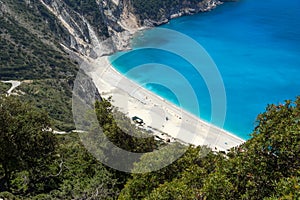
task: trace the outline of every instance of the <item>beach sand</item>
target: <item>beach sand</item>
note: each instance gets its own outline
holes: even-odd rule
[[[144,128],[148,126],[155,130],[159,130],[158,132],[163,132],[172,137],[180,140],[186,143],[196,145],[206,145],[210,147],[214,150],[225,151],[230,148],[245,142],[244,140],[226,131],[204,121],[171,103],[133,82],[117,71],[111,65],[107,57],[104,56],[99,58],[92,63],[92,69],[89,70],[89,74],[93,80],[101,95],[104,98],[112,97],[112,105],[116,107],[130,118],[137,116],[145,122]]]

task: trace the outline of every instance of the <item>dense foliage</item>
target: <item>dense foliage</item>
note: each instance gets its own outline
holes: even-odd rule
[[[300,168],[300,97],[294,102],[286,101],[284,105],[269,105],[265,113],[258,115],[258,125],[252,135],[252,138],[243,145],[237,151],[233,151],[230,155],[230,160],[222,165],[218,165],[218,172],[224,175],[224,181],[229,181],[232,185],[231,189],[225,187],[219,188],[219,192],[229,191],[228,197],[232,199],[262,199],[271,195],[277,195],[274,191],[278,183],[288,178],[293,178],[299,176]],[[204,189],[208,196],[213,195],[217,195],[213,186]],[[219,181],[218,177],[212,174],[210,179]]]
[[[57,23],[55,17],[48,12],[46,8],[39,3],[33,6],[29,6],[24,1],[12,2],[9,0],[5,0],[6,5],[10,6],[8,11],[0,16],[0,44],[2,49],[6,49],[0,55],[0,69],[1,67],[0,75],[1,79],[33,79],[56,78],[65,78],[69,76],[74,76],[75,70],[74,64],[68,59],[66,55],[58,45],[56,45],[57,41],[56,41],[60,34],[68,34]],[[60,33],[56,32],[57,29],[61,29]]]
[[[34,84],[25,84],[20,87],[21,91],[26,92],[23,96],[23,100],[35,103],[37,107],[43,108],[49,112],[50,116],[56,123],[56,128],[63,129],[67,126],[69,130],[73,125],[71,112],[71,99],[72,83],[75,78],[78,67],[75,62],[71,61],[69,57],[59,44],[58,42],[69,40],[69,34],[60,24],[54,15],[53,15],[42,5],[40,1],[34,0],[29,2],[23,1],[4,0],[1,8],[0,17],[0,45],[2,50],[0,54],[0,80],[32,80]],[[0,93],[4,93],[7,89],[0,86]],[[47,100],[44,99],[48,96]]]
[[[25,93],[19,99],[0,97],[0,198],[9,199],[137,199],[155,200],[160,199],[264,199],[268,200],[283,199],[300,199],[300,98],[277,105],[269,105],[264,113],[260,114],[257,119],[257,125],[250,140],[239,147],[233,149],[226,155],[212,151],[205,147],[189,147],[186,153],[174,163],[158,171],[144,174],[127,174],[111,169],[95,159],[81,142],[82,136],[75,133],[63,135],[55,135],[47,129],[54,126],[64,130],[73,129],[71,110],[72,85],[78,68],[75,62],[71,61],[58,42],[70,42],[69,34],[52,14],[37,0],[24,1],[2,0],[0,7],[0,45],[3,50],[0,55],[0,80],[31,80],[23,83],[18,89]],[[153,137],[137,138],[127,135],[128,131],[137,135],[145,135],[150,134],[132,124],[130,120],[112,107],[109,101],[96,102],[95,107],[99,124],[110,141],[121,148],[133,152],[147,152],[155,150],[163,144],[155,141]],[[180,1],[176,0],[130,0],[134,10],[141,20],[147,19],[158,20],[164,19],[171,13],[175,13],[184,5],[197,5],[201,0]],[[75,12],[82,14],[104,37],[108,36],[102,11],[98,1],[65,0],[66,5]],[[92,135],[89,146],[98,150],[107,160],[112,159],[115,152],[109,154],[109,149],[105,149],[105,144],[100,146],[97,142],[99,138],[96,132],[84,133]],[[156,164],[156,161],[146,155],[140,158],[146,164]],[[0,93],[7,91],[11,85],[0,83]],[[144,168],[148,166],[135,163],[135,169]],[[158,159],[167,159],[163,152]],[[51,120],[43,109],[49,112]],[[31,102],[31,105],[21,102]],[[180,145],[174,147],[181,149]]]
[[[288,101],[283,105],[269,105],[265,113],[260,114],[257,119],[258,123],[253,134],[251,139],[239,147],[231,150],[226,157],[209,153],[206,157],[201,157],[201,152],[199,147],[188,151],[183,157],[170,166],[158,172],[140,175],[134,175],[127,183],[121,193],[119,199],[228,199],[299,199],[300,183],[299,181],[300,175],[300,97],[294,102]]]
[[[112,104],[107,100],[103,99],[101,102],[97,101],[95,106],[95,110],[98,117],[99,124],[103,129],[103,131],[109,139],[112,142],[122,149],[133,152],[150,152],[158,147],[158,143],[154,139],[154,137],[146,137],[150,135],[146,133],[141,129],[137,129],[137,127],[131,123],[130,119],[120,112],[114,110]],[[139,136],[141,137],[135,137],[131,135]],[[127,134],[129,133],[132,135]]]
[[[110,168],[97,161],[94,156],[89,153],[80,141],[79,135],[75,133],[63,135],[55,135],[47,130],[51,125],[48,117],[44,112],[28,104],[21,103],[21,101],[13,97],[0,97],[0,193],[0,197],[11,199],[15,198],[42,199],[115,199],[130,175]],[[115,144],[134,152],[150,151],[157,147],[157,143],[152,137],[143,139],[138,139],[126,136],[116,124],[115,119],[111,116],[112,112],[111,104],[108,101],[96,102],[96,111],[100,122],[106,127],[105,131],[109,137]],[[121,124],[131,130],[136,131],[137,134],[146,134],[142,130],[138,129],[120,112],[114,111],[117,112],[116,119],[124,119]]]
[[[23,104],[19,100],[12,98],[5,98],[1,97],[0,102],[0,188],[0,197],[10,199],[17,199],[21,198],[30,199],[80,199],[88,197],[92,199],[112,199],[116,197],[119,190],[118,186],[118,181],[115,177],[113,170],[107,168],[97,161],[84,147],[80,142],[78,135],[74,133],[66,135],[56,135],[46,130],[50,127],[49,119],[45,113],[27,104]]]
[[[10,98],[0,98],[0,146],[0,160],[3,176],[0,182],[1,188],[2,188],[8,191],[15,190],[20,190],[24,187],[18,188],[15,184],[11,183],[19,172],[24,175],[24,181],[28,182],[27,186],[29,190],[34,188],[42,181],[43,173],[48,170],[51,159],[55,150],[56,140],[53,134],[47,130],[50,126],[50,121],[46,113],[40,111],[33,107],[26,104],[22,104],[21,101]]]
[[[217,153],[206,147],[189,147],[185,154],[172,164],[155,172],[131,175],[117,171],[105,166],[96,160],[85,148],[81,143],[78,134],[54,136],[41,129],[50,125],[47,116],[42,112],[32,108],[11,98],[1,98],[1,110],[0,114],[1,124],[0,185],[1,190],[0,197],[10,199],[16,198],[43,199],[143,199],[151,200],[164,199],[261,199],[269,200],[284,199],[300,199],[300,113],[300,96],[295,102],[287,101],[283,104],[277,105],[269,105],[265,113],[260,114],[257,119],[257,125],[251,139],[240,146],[232,149],[227,155]],[[142,152],[157,148],[160,144],[156,143],[151,137],[145,140],[135,139],[121,131],[115,123],[123,119],[123,126],[130,130],[133,125],[120,112],[113,116],[114,110],[108,101],[96,102],[96,107],[99,123],[105,127],[105,133],[115,144],[130,151]],[[135,168],[146,167],[148,163],[154,164],[159,158],[154,160],[146,155],[140,158],[147,163],[143,165],[136,163]],[[142,134],[142,130],[134,129]],[[49,145],[49,141],[53,141],[53,145]],[[166,159],[162,153],[161,158]]]
[[[10,84],[8,84],[0,82],[0,94],[4,94],[5,93],[9,90],[10,86]]]
[[[138,15],[140,19],[146,19],[155,20],[157,21],[167,19],[172,14],[178,13],[181,9],[186,7],[188,8],[197,7],[202,0],[189,0],[185,1],[175,0],[163,0],[165,1],[157,0],[150,0],[146,1],[142,0],[131,0],[134,12]]]
[[[61,21],[46,8],[41,1],[37,0],[24,1],[6,0],[2,0],[0,10],[0,45],[3,50],[0,55],[0,80],[34,80],[34,85],[27,84],[21,86],[21,91],[25,92],[23,100],[28,101],[46,109],[52,119],[55,123],[56,129],[67,130],[74,129],[71,113],[71,93],[73,84],[78,68],[78,64],[70,59],[68,55],[60,44],[62,44],[73,49],[74,44],[74,40],[67,29],[62,25]],[[103,2],[94,0],[65,0],[59,2],[57,6],[63,8],[76,21],[77,33],[82,40],[88,43],[92,40],[91,35],[89,34],[87,25],[82,22],[87,21],[91,25],[100,39],[105,39],[110,36],[107,26],[108,23],[120,32],[121,28],[115,19],[105,16],[104,12],[112,11],[115,16],[120,16],[120,9],[110,1]],[[162,1],[156,0],[147,1],[135,0],[123,3],[127,10],[133,11],[143,22],[144,19],[161,20],[182,8],[191,6],[192,7],[199,4],[200,0],[178,1],[180,0],[166,0]],[[50,98],[46,99],[40,94],[49,92]],[[0,93],[4,93],[6,89],[0,85]],[[68,23],[74,25],[68,16],[65,16]],[[51,4],[53,1],[43,1],[47,4]],[[64,99],[59,101],[56,99]]]
[[[74,129],[71,106],[72,104],[72,93],[71,89],[72,85],[72,80],[62,79],[58,81],[54,81],[53,79],[45,79],[41,80],[35,80],[31,82],[23,82],[17,89],[25,93],[25,94],[20,96],[21,99],[34,105],[38,108],[45,109],[49,114],[56,129],[67,131]]]

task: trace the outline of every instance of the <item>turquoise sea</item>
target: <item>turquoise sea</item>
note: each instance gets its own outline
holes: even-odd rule
[[[202,45],[214,61],[222,77],[226,91],[227,103],[226,119],[223,128],[245,139],[249,138],[249,134],[254,130],[256,116],[265,110],[266,104],[277,103],[282,103],[287,99],[293,99],[300,94],[300,0],[292,0],[285,2],[281,0],[267,0],[263,1],[251,0],[241,0],[237,2],[227,2],[210,12],[174,19],[162,27],[180,32],[189,36]],[[181,105],[176,96],[163,84],[151,83],[153,78],[161,77],[175,87],[180,88],[181,83],[170,74],[162,72],[159,64],[170,66],[184,76],[189,81],[197,95],[199,102],[200,112],[199,117],[218,126],[223,126],[211,119],[211,100],[207,87],[201,77],[195,77],[194,71],[189,68],[185,60],[179,58],[168,52],[155,49],[134,50],[148,43],[155,43],[163,46],[169,43],[178,43],[185,42],[165,35],[157,34],[152,29],[137,34],[132,42],[133,50],[128,52],[111,56],[112,63],[116,69],[149,90],[176,104]],[[126,73],[134,68],[147,63],[160,63],[149,66],[138,73]],[[192,106],[182,105],[185,110],[195,114]]]

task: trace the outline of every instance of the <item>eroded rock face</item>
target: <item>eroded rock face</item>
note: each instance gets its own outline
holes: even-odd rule
[[[93,57],[95,56],[95,51],[93,51],[94,46],[98,48],[98,54],[103,55],[110,54],[118,50],[125,50],[128,46],[128,39],[130,39],[130,35],[136,31],[139,27],[134,15],[129,10],[129,5],[125,3],[128,1],[104,0],[103,1],[93,0],[87,1],[87,5],[81,5],[80,1],[77,3],[70,3],[69,1],[53,0],[40,0],[41,3],[58,19],[60,23],[69,33],[69,39],[61,41],[64,45],[64,46],[79,53],[84,56]]]
[[[51,86],[44,84],[52,81],[58,83],[53,86],[56,92],[63,98],[69,98],[74,85],[73,83],[80,67],[82,67],[82,63],[88,63],[99,56],[112,54],[116,51],[129,48],[129,41],[134,33],[138,30],[159,25],[167,22],[172,18],[181,16],[210,10],[220,3],[218,0],[153,0],[149,1],[145,0],[21,0],[17,1],[7,0],[0,0],[0,36],[3,52],[1,55],[0,78],[8,80],[41,80],[40,85],[43,89]],[[79,83],[83,86],[79,88],[81,93],[85,92],[84,88],[89,88],[93,92],[87,97],[89,101],[95,93],[95,98],[101,99],[95,85],[90,77],[88,77],[89,70],[82,72],[84,81]],[[60,112],[60,107],[69,107],[69,102],[53,102],[57,109],[49,108],[49,112],[55,113]],[[66,111],[64,119],[66,123],[70,123],[70,113]],[[57,120],[61,120],[61,116],[52,115]],[[82,96],[77,97],[84,100]]]
[[[137,8],[132,0],[105,0],[101,1],[97,0],[90,0],[83,4],[79,1],[76,3],[71,3],[66,0],[39,0],[51,13],[55,15],[62,25],[69,33],[69,39],[62,41],[65,46],[66,47],[88,57],[95,57],[95,51],[94,47],[98,47],[97,52],[98,56],[107,55],[119,50],[123,50],[128,48],[128,43],[133,33],[140,29],[156,26],[166,23],[173,18],[196,13],[208,11],[216,7],[221,2],[217,0],[189,1],[185,0],[173,5],[175,7],[169,7],[166,5],[160,9],[160,13],[159,17],[155,15],[151,15],[143,13]],[[163,1],[157,1],[161,3]]]
[[[157,1],[152,1],[146,4],[141,0],[132,0],[133,4],[132,7],[133,13],[137,16],[138,20],[138,24],[146,26],[157,26],[165,23],[169,21],[170,19],[179,17],[185,15],[191,15],[196,13],[209,11],[218,5],[223,3],[218,0],[171,0]]]
[[[154,0],[150,1],[138,0],[87,0],[83,1],[77,0],[28,0],[19,4],[15,2],[6,0],[0,0],[0,16],[12,20],[6,16],[11,17],[23,27],[33,34],[37,36],[46,43],[51,43],[52,47],[58,50],[62,47],[76,53],[80,56],[84,56],[93,58],[96,56],[107,55],[119,50],[123,50],[128,48],[128,42],[134,33],[138,30],[149,27],[157,26],[167,22],[171,19],[185,15],[208,11],[212,9],[222,2],[218,0]],[[37,26],[36,21],[29,22],[25,17],[31,12],[35,16],[35,20],[40,20]],[[58,41],[52,40],[48,42],[45,36],[45,31],[50,33],[49,36],[58,39]],[[38,26],[48,23],[48,28],[41,32]],[[18,10],[22,3],[23,12],[19,13]]]

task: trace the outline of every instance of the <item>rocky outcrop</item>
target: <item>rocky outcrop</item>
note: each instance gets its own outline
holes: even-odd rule
[[[138,30],[149,27],[157,26],[166,23],[173,18],[211,10],[221,3],[219,0],[154,0],[150,1],[138,0],[87,0],[83,1],[77,0],[27,0],[21,4],[26,10],[23,14],[17,11],[21,5],[12,1],[0,0],[0,15],[10,20],[7,16],[12,17],[21,26],[42,40],[45,44],[49,43],[58,51],[62,48],[57,46],[57,40],[47,41],[48,36],[46,37],[45,32],[50,31],[49,36],[56,38],[63,48],[74,52],[80,56],[93,57],[101,55],[107,55],[119,50],[127,49],[129,41],[134,33]],[[27,19],[29,12],[32,12],[36,21]],[[44,33],[36,25],[43,26],[46,22]],[[37,24],[37,20],[41,21]]]
[[[218,0],[153,0],[149,1],[143,0],[26,0],[19,1],[7,0],[0,0],[0,38],[2,50],[0,57],[0,76],[2,80],[37,80],[34,85],[22,85],[30,91],[37,87],[44,91],[52,91],[63,101],[58,101],[53,98],[49,101],[45,100],[44,96],[32,95],[28,92],[23,96],[29,101],[35,102],[38,107],[44,106],[55,121],[61,121],[72,127],[70,100],[75,78],[78,73],[78,65],[102,55],[108,55],[120,50],[128,49],[129,41],[134,33],[138,30],[163,24],[176,17],[210,10],[220,3]],[[84,80],[79,88],[81,93],[85,92],[84,88],[91,90],[91,95],[86,98],[101,98],[90,78],[82,72]],[[78,99],[85,99],[80,95]],[[60,115],[56,113],[65,112]]]
[[[73,3],[74,4],[68,3],[70,1],[54,0],[39,0],[51,13],[55,15],[62,25],[69,33],[69,38],[61,41],[65,48],[75,51],[81,55],[91,57],[110,54],[119,50],[123,50],[128,48],[129,41],[134,33],[138,30],[149,27],[157,26],[166,23],[171,19],[185,15],[190,15],[195,13],[208,11],[214,8],[222,2],[215,0],[190,1],[184,0],[172,7],[160,8],[160,17],[142,14],[136,5],[135,0],[102,0],[104,1],[92,0],[86,2],[90,4],[94,3],[90,10],[84,10],[84,5]],[[164,2],[159,0],[156,2]],[[92,15],[88,13],[92,11]]]
[[[97,37],[94,32],[89,23],[87,19],[81,14],[72,9],[66,4],[62,1],[56,0],[39,0],[52,14],[56,16],[57,19],[63,27],[67,30],[69,34],[69,38],[59,41],[64,44],[64,47],[67,47],[73,50],[78,52],[83,55],[89,55],[93,45],[96,45],[99,35],[103,35],[100,30]]]
[[[41,3],[58,19],[60,23],[69,33],[69,38],[61,41],[64,47],[77,52],[82,56],[95,57],[95,46],[98,55],[103,55],[110,54],[118,50],[123,50],[128,47],[128,41],[133,33],[139,28],[135,20],[135,16],[128,11],[128,5],[126,5],[126,1],[106,0],[102,1],[94,1],[93,14],[89,14],[90,10],[88,8],[85,10],[78,5],[67,3],[69,1],[53,0],[40,0]]]
[[[179,17],[185,15],[191,15],[196,13],[209,11],[213,9],[218,5],[222,4],[222,2],[218,0],[185,0],[177,1],[175,0],[153,1],[146,3],[142,3],[141,0],[131,0],[135,2],[133,6],[133,11],[138,18],[138,22],[140,25],[151,26],[158,26],[162,24],[166,23],[171,19]],[[156,4],[152,3],[155,2]]]

